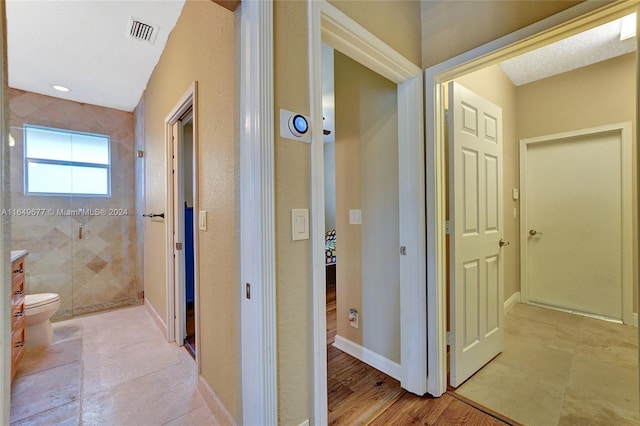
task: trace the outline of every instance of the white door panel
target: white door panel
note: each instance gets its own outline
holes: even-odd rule
[[[452,343],[451,348],[451,385],[457,387],[502,350],[503,340],[503,270],[501,240],[503,236],[502,165],[502,113],[501,109],[457,83],[449,83],[450,122],[450,154],[453,166],[450,171],[451,259],[451,293],[450,310]]]

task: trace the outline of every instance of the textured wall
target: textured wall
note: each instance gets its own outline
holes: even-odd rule
[[[636,133],[637,129],[636,82],[636,53],[632,53],[602,62],[577,70],[518,87],[517,92],[518,106],[517,111],[518,139],[539,136],[628,121],[632,121],[632,153],[634,175],[633,198],[634,235],[637,235],[637,178],[637,152]],[[634,261],[634,285],[633,309],[636,313],[638,309],[637,283],[638,264]],[[637,237],[634,242],[634,259],[638,256]]]
[[[335,52],[336,142],[336,209],[338,254],[337,267],[337,334],[363,346],[384,357],[400,363],[400,310],[399,271],[399,230],[397,86],[384,78],[342,54]],[[357,329],[350,326],[348,316],[350,307],[360,311],[360,325]],[[362,225],[349,224],[349,209],[362,209]]]
[[[422,66],[426,68],[499,38],[578,4],[583,1],[550,1],[528,0],[515,1],[493,0],[461,0],[457,1],[439,0],[420,1],[422,17]],[[607,1],[594,1],[593,3],[605,4]]]
[[[312,314],[313,286],[312,281],[311,240],[291,241],[290,210],[296,208],[311,209],[310,145],[282,138],[276,126],[275,145],[275,183],[277,308],[279,424],[288,425],[298,425],[311,416],[313,379],[312,372],[312,339],[313,331]],[[282,108],[308,115],[310,110],[309,103],[307,1],[276,1],[274,5],[274,62],[275,112]]]
[[[359,0],[329,0],[330,3],[349,16],[355,21],[415,64],[420,66],[421,62],[421,5],[425,1],[405,0],[383,1]]]
[[[291,241],[290,228],[290,209],[295,208],[311,208],[310,190],[311,186],[310,150],[308,145],[282,139],[276,130],[275,162],[276,166],[276,244],[278,363],[279,407],[279,423],[286,425],[299,425],[305,420],[313,417],[313,379],[312,326],[313,310],[312,257],[310,241]],[[276,1],[274,5],[275,91],[275,110],[282,108],[309,114],[308,28],[307,1]],[[420,43],[416,38],[420,30],[419,2],[383,2],[355,1],[351,2],[335,2],[337,6],[388,44],[398,49],[406,56],[419,63],[420,53]]]
[[[17,216],[12,218],[12,249],[28,249],[26,287],[27,293],[55,292],[61,295],[61,307],[55,317],[66,317],[121,306],[137,304],[135,227],[133,117],[132,113],[40,95],[15,89],[10,89],[10,116],[11,132],[17,145],[10,149],[11,161],[11,186],[12,208],[79,209],[127,209],[127,216],[62,216],[55,214],[35,217]],[[109,135],[111,142],[111,197],[24,196],[23,127],[26,124],[37,125]],[[83,237],[79,239],[79,228],[82,223]]]
[[[197,129],[197,162],[199,170],[199,210],[207,210],[208,230],[199,232],[199,281],[198,300],[200,345],[197,349],[201,362],[201,374],[236,419],[241,417],[240,370],[239,240],[238,147],[237,121],[236,56],[236,26],[233,13],[212,2],[188,0],[148,83],[144,98],[145,180],[145,208],[147,212],[162,212],[167,208],[166,185],[166,166],[165,119],[194,81],[198,81]],[[166,315],[167,282],[166,277],[166,249],[167,222],[145,221],[145,297],[162,317]]]

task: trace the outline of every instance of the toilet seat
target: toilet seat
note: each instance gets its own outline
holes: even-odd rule
[[[59,295],[55,293],[41,293],[39,294],[27,294],[25,297],[25,308],[28,312],[28,310],[48,305],[53,304],[60,301]]]

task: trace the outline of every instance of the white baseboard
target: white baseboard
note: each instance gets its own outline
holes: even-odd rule
[[[237,422],[228,410],[215,392],[209,385],[201,374],[198,378],[198,389],[202,396],[205,402],[220,425],[227,426],[236,426]]]
[[[166,339],[168,336],[168,331],[167,327],[162,318],[158,313],[151,303],[145,297],[144,301],[144,305],[148,313],[157,326],[165,337]]]
[[[336,334],[333,346],[342,351],[371,366],[392,377],[397,380],[401,380],[401,365],[362,346]]]
[[[521,298],[521,294],[520,292],[516,292],[508,299],[504,302],[504,315],[506,315],[513,307],[519,303],[520,303]]]

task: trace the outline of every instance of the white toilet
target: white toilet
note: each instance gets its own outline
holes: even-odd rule
[[[25,296],[26,330],[26,344],[27,348],[45,347],[50,345],[52,341],[52,331],[50,317],[60,308],[60,298],[58,294],[52,293],[40,293],[38,294],[29,294]]]

